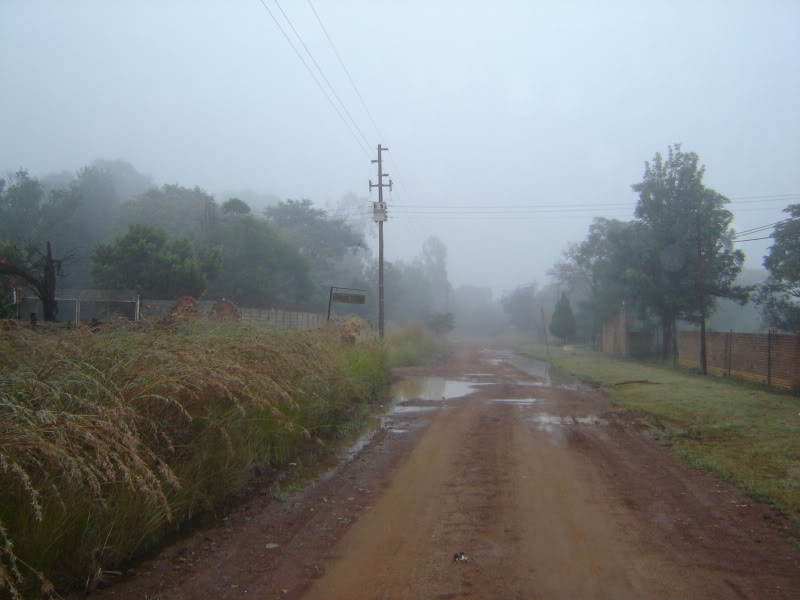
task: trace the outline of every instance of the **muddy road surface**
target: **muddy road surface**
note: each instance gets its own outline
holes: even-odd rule
[[[373,435],[346,455],[328,474],[282,503],[273,498],[276,489],[256,491],[227,516],[181,540],[131,570],[123,580],[96,592],[95,596],[138,599],[259,598],[318,600],[435,599],[735,599],[800,598],[800,554],[784,519],[709,474],[692,469],[655,442],[649,429],[632,417],[611,412],[603,395],[590,387],[551,372],[545,363],[524,359],[507,351],[464,348],[442,367],[403,369],[391,406]]]

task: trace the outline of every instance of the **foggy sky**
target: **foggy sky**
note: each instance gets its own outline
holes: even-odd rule
[[[312,0],[383,134],[380,139],[336,60],[306,0],[278,0],[367,138],[371,150],[366,154],[328,103],[259,0],[163,0],[73,1],[3,0],[0,4],[0,172],[26,167],[36,176],[78,168],[98,158],[126,160],[161,184],[198,185],[224,201],[223,191],[245,189],[332,205],[350,191],[369,199],[367,180],[376,176],[370,160],[379,141],[390,149],[387,169],[395,183],[386,231],[386,258],[411,258],[428,235],[438,235],[449,247],[451,281],[490,286],[498,292],[535,279],[545,282],[545,273],[569,242],[583,239],[593,216],[630,218],[636,198],[629,185],[641,180],[644,161],[678,141],[707,165],[706,184],[731,198],[797,193],[795,199],[731,204],[737,230],[778,221],[786,204],[800,201],[800,4],[794,0],[694,2],[446,1]],[[562,213],[469,214],[468,205],[556,205]],[[769,241],[742,243],[750,266],[760,266]],[[598,204],[591,212],[576,204]],[[264,1],[279,16],[274,0]]]

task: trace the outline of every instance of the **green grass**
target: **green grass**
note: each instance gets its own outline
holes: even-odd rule
[[[757,500],[767,502],[791,516],[796,526],[800,526],[800,398],[720,378],[696,375],[663,365],[616,359],[608,356],[579,349],[569,353],[537,345],[523,344],[520,349],[530,356],[551,361],[556,367],[601,384],[616,409],[645,412],[650,422],[662,429],[662,435],[672,442],[671,450],[696,467],[711,471],[740,487]],[[659,384],[637,384],[615,385],[629,380],[650,380]]]
[[[402,327],[390,330],[386,337],[386,345],[388,353],[388,362],[393,367],[413,366],[427,362],[436,355],[446,352],[447,346],[446,340],[436,336],[426,327],[416,322],[412,322]]]
[[[0,511],[0,597],[37,597],[53,584],[61,590],[90,587],[118,564],[157,543],[165,534],[244,487],[259,472],[281,468],[296,460],[311,461],[364,425],[374,402],[381,400],[390,375],[386,348],[373,341],[345,345],[337,329],[291,332],[247,325],[116,323],[93,335],[86,327],[71,330],[40,328],[36,332],[10,322],[0,322]]]

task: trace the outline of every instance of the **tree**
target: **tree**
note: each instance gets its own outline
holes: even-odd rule
[[[188,237],[192,239],[206,240],[216,224],[218,207],[213,197],[198,187],[188,188],[177,185],[165,185],[160,188],[153,188],[122,204],[120,211],[120,218],[117,226],[123,230],[132,224],[143,224],[163,229],[169,237]]]
[[[93,278],[99,286],[114,289],[135,289],[141,293],[169,298],[185,295],[199,297],[204,291],[209,280],[215,277],[221,265],[219,249],[204,247],[196,248],[188,238],[177,238],[168,243],[166,232],[158,228],[139,224],[130,226],[127,233],[116,237],[111,243],[98,245],[93,253],[91,270]]]
[[[250,215],[222,217],[214,228],[210,241],[221,251],[222,267],[217,278],[209,285],[209,294],[231,299],[239,303],[254,306],[268,306],[276,302],[293,302],[308,301],[314,290],[307,262],[294,247],[281,238],[266,220]]]
[[[222,211],[223,215],[230,216],[240,216],[250,214],[251,210],[250,206],[246,203],[238,198],[232,197],[222,204]]]
[[[434,297],[434,304],[432,308],[446,312],[450,310],[449,302],[450,290],[450,284],[448,280],[447,263],[447,247],[437,236],[429,236],[423,243],[420,261],[422,267],[429,281]]]
[[[536,310],[536,301],[537,285],[533,283],[526,286],[520,286],[516,288],[511,292],[502,297],[501,302],[502,307],[513,327],[517,329],[520,333],[529,334],[534,332],[539,321],[540,317]]]
[[[53,258],[50,241],[45,244],[46,251],[42,251],[34,245],[28,245],[24,251],[8,243],[0,243],[0,274],[14,278],[18,277],[30,286],[42,303],[44,321],[55,321],[57,317],[56,286],[56,277],[62,275],[61,271],[64,260]]]
[[[39,180],[33,178],[24,170],[19,170],[7,181],[0,179],[0,239],[19,247],[33,243],[38,244],[41,249],[43,240],[50,240],[61,245],[65,237],[65,231],[69,226],[81,199],[72,189],[54,189],[46,191]]]
[[[641,283],[642,258],[647,256],[650,246],[647,232],[641,222],[624,222],[613,219],[596,218],[590,227],[586,240],[571,246],[565,251],[563,259],[550,270],[550,274],[560,283],[567,286],[573,295],[584,298],[578,305],[579,314],[589,313],[586,319],[591,325],[592,335],[596,344],[599,337],[599,330],[603,322],[620,312],[623,305],[628,309],[642,311],[642,306],[634,292]]]
[[[565,343],[574,337],[576,329],[576,324],[575,317],[566,294],[562,292],[561,296],[554,309],[550,322],[549,330],[556,337],[561,339]]]
[[[58,276],[63,276],[62,267],[68,257],[54,258],[52,252],[53,243],[62,248],[72,218],[79,203],[78,195],[71,189],[59,189],[45,190],[40,181],[32,177],[24,170],[18,170],[10,179],[8,184],[0,179],[0,274],[8,278],[19,278],[31,287],[42,303],[44,321],[54,321],[57,315],[57,305],[55,299],[56,281]]]
[[[346,268],[349,257],[362,251],[365,247],[363,237],[343,219],[331,217],[324,211],[315,207],[309,199],[295,200],[290,199],[265,209],[264,214],[269,222],[282,238],[295,247],[308,262],[309,271],[312,279],[320,288],[331,285],[345,285],[338,282],[353,277],[352,268]]]
[[[761,306],[762,314],[768,326],[791,332],[800,330],[800,204],[793,204],[783,210],[791,216],[776,226],[773,234],[774,242],[764,260],[764,265],[769,272],[768,278],[758,289],[756,300]]]
[[[642,249],[635,279],[636,288],[633,292],[643,306],[659,316],[663,332],[662,357],[671,354],[674,345],[673,332],[676,319],[681,318],[699,323],[703,332],[707,315],[714,307],[717,298],[730,298],[742,302],[747,301],[748,289],[734,284],[745,257],[741,251],[733,249],[731,223],[732,215],[724,206],[729,199],[702,184],[705,167],[700,166],[698,154],[682,152],[680,144],[668,148],[667,160],[657,152],[652,163],[646,162],[643,181],[632,186],[639,195],[635,216],[646,228],[647,247]],[[705,336],[701,334],[701,366],[704,362],[703,348]]]

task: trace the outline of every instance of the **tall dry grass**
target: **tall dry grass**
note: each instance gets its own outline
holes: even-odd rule
[[[189,518],[243,487],[260,469],[275,468],[337,436],[347,433],[369,402],[381,395],[389,373],[383,347],[371,342],[343,347],[337,331],[290,332],[245,325],[114,323],[93,334],[88,328],[34,331],[8,322],[0,331],[0,594],[15,598],[55,594],[51,581],[59,590],[94,585],[106,571],[150,545]]]

